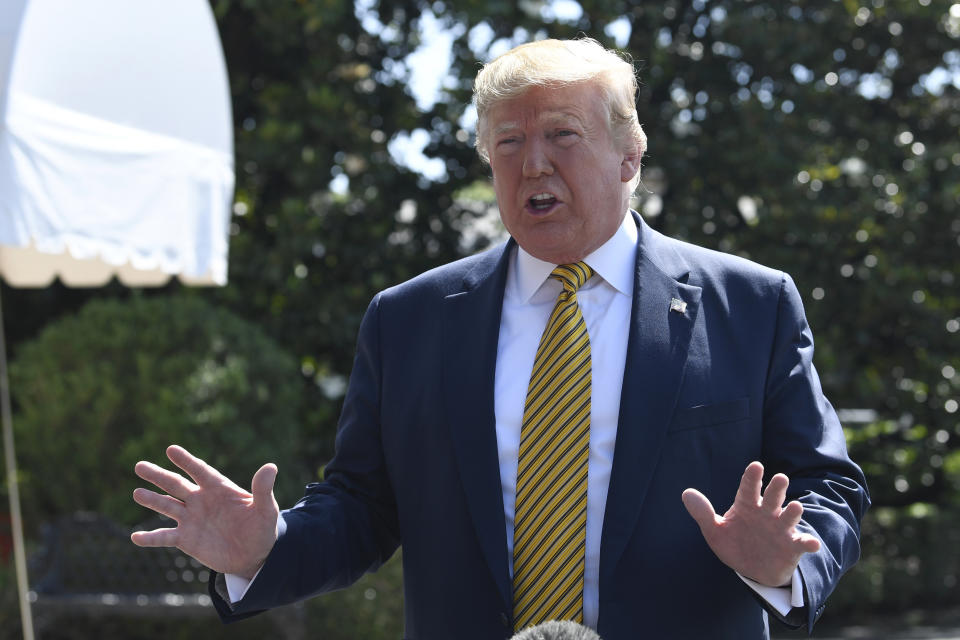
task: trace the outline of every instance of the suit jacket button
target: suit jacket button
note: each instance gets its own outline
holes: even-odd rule
[[[510,627],[510,621],[506,613],[501,612],[500,616],[500,620],[501,624],[505,627]]]

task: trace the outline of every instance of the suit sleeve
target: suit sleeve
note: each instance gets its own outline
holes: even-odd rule
[[[304,497],[292,508],[281,512],[281,532],[261,571],[242,600],[232,605],[227,604],[215,587],[217,575],[211,577],[211,596],[221,617],[228,622],[321,593],[350,585],[367,571],[375,570],[393,554],[399,544],[397,513],[380,439],[380,362],[379,295],[371,302],[361,324],[356,357],[338,428],[335,457],[326,468],[324,482],[308,484]]]
[[[805,589],[806,621],[791,614],[784,622],[792,626],[805,623],[810,630],[823,613],[825,600],[834,589],[843,573],[855,564],[860,554],[860,521],[870,502],[862,470],[848,456],[844,434],[835,411],[823,394],[813,362],[813,338],[805,317],[799,292],[789,276],[783,274],[777,311],[776,331],[772,348],[766,387],[763,413],[764,427],[763,458],[768,476],[780,471],[791,478],[787,499],[801,501],[805,512],[798,529],[816,536],[822,541],[820,552],[804,554],[799,566]]]

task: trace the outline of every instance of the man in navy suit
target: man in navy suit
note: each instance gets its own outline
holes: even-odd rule
[[[575,617],[605,638],[767,638],[767,612],[789,624],[813,626],[838,580],[859,556],[859,522],[869,503],[862,472],[848,457],[837,415],[824,397],[812,363],[813,345],[797,289],[787,274],[670,239],[649,228],[629,207],[646,144],[634,103],[636,82],[632,65],[590,39],[524,44],[487,65],[476,78],[477,148],[491,169],[500,215],[512,239],[490,251],[441,267],[376,295],[365,314],[337,436],[335,457],[297,505],[280,513],[271,491],[278,468],[268,463],[255,474],[249,494],[180,447],[170,446],[167,456],[193,480],[142,461],[135,471],[166,494],[137,488],[135,501],[177,520],[177,528],[133,534],[137,545],[175,545],[216,571],[210,590],[220,614],[228,621],[349,584],[403,547],[406,638],[509,638],[514,632],[514,524],[523,408],[538,342],[562,286],[550,276],[556,265],[584,262],[593,274],[575,293],[593,352],[586,510]]]

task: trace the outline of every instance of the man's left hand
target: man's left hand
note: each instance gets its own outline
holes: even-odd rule
[[[797,531],[796,526],[801,520],[804,508],[799,501],[792,501],[783,507],[789,481],[786,475],[778,473],[772,477],[765,490],[761,492],[764,468],[761,463],[756,461],[749,464],[743,475],[734,503],[723,516],[717,514],[709,500],[696,489],[688,488],[682,494],[683,503],[700,528],[707,543],[719,559],[742,576],[771,587],[788,586],[803,553],[819,551],[820,542],[815,536]]]

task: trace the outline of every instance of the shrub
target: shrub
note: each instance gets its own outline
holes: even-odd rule
[[[281,469],[276,493],[281,505],[297,498],[307,474],[284,463],[295,461],[298,448],[298,411],[302,382],[296,361],[268,339],[257,327],[192,295],[92,301],[76,314],[51,323],[35,340],[21,346],[10,370],[23,507],[31,530],[43,521],[78,509],[96,511],[125,524],[134,524],[148,515],[131,500],[132,489],[143,484],[133,473],[133,464],[142,459],[171,467],[163,452],[169,443],[180,443],[245,487],[262,462],[276,461]]]

